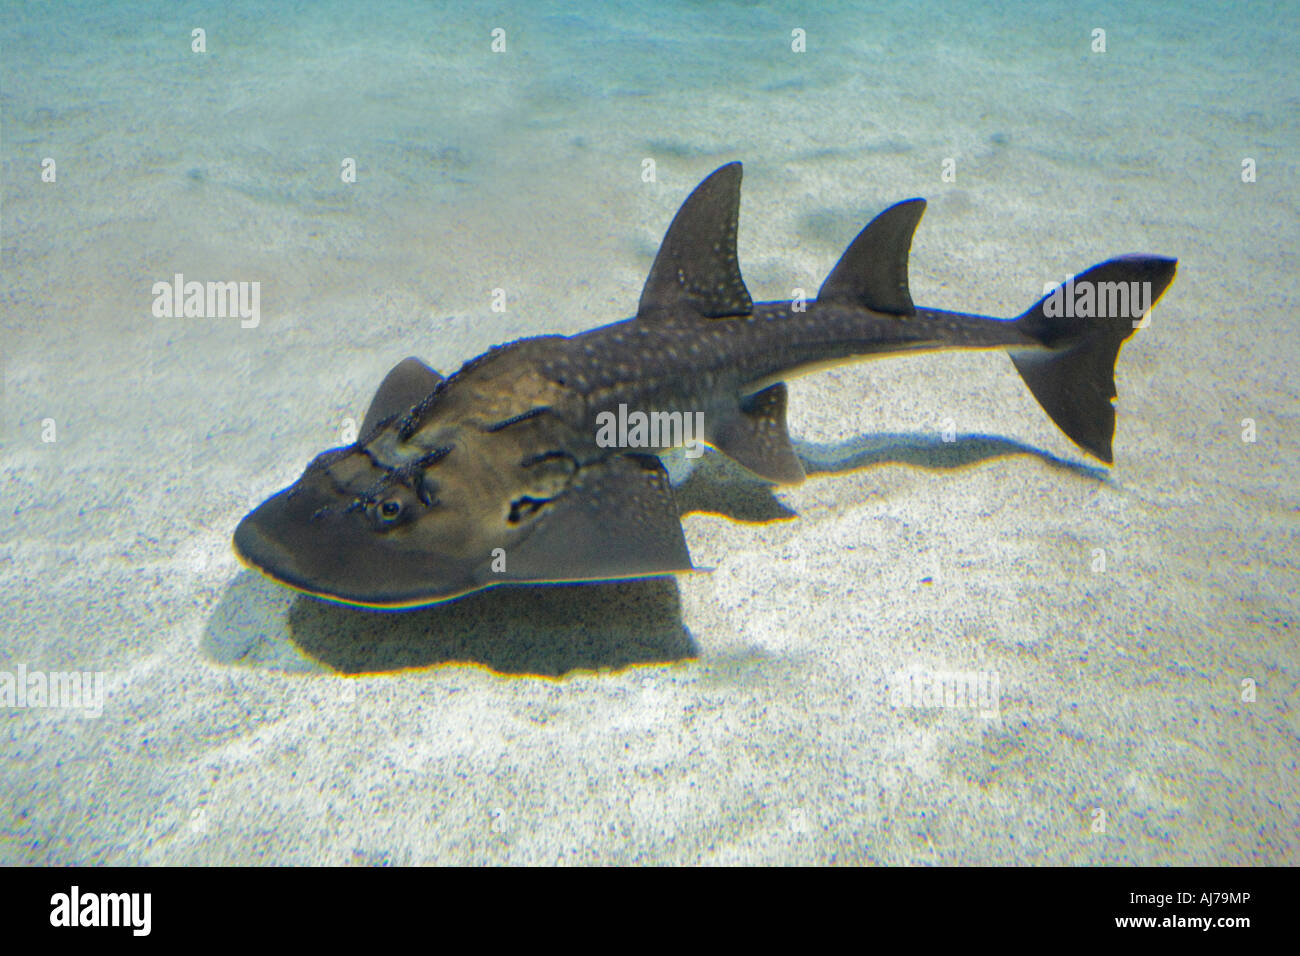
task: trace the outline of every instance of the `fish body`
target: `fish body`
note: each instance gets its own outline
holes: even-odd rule
[[[337,602],[395,610],[432,604],[497,584],[608,580],[693,570],[660,454],[675,446],[709,444],[773,484],[798,483],[805,475],[786,430],[787,379],[826,365],[884,354],[942,349],[1006,349],[1034,395],[1070,439],[1109,464],[1114,426],[1114,365],[1119,349],[1174,278],[1176,260],[1155,256],[1124,256],[1090,268],[1013,320],[914,307],[907,282],[908,253],[925,201],[905,200],[880,213],[854,240],[813,300],[752,302],[735,257],[741,165],[733,162],[712,173],[686,200],[666,233],[634,317],[571,336],[536,336],[496,347],[445,378],[412,357],[390,371],[370,404],[356,444],[321,453],[293,485],[270,498],[241,521],[233,539],[240,559],[286,585]]]

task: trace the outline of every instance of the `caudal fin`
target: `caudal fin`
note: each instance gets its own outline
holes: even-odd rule
[[[1046,347],[1011,351],[1012,361],[1037,400],[1067,436],[1078,445],[1107,464],[1111,463],[1115,413],[1112,401],[1115,397],[1114,368],[1119,349],[1175,277],[1176,259],[1131,254],[1096,265],[1052,291],[1016,321],[1023,332]]]

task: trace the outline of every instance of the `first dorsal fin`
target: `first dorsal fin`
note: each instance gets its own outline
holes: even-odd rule
[[[925,199],[911,199],[893,205],[874,218],[852,242],[818,292],[818,301],[837,301],[861,305],[878,312],[909,316],[916,314],[908,286],[908,260],[913,233],[925,209]]]
[[[704,180],[684,202],[667,231],[641,295],[637,317],[644,319],[685,307],[711,319],[752,314],[753,302],[741,276],[736,253],[740,186],[742,174],[742,163],[734,162],[721,167]]]

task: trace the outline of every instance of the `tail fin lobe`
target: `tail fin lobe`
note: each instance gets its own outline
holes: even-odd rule
[[[1120,347],[1174,279],[1177,260],[1154,256],[1131,255],[1105,261],[1068,281],[1044,297],[1016,321],[1026,335],[1039,341],[1043,347],[1010,352],[1013,363],[1037,400],[1071,441],[1110,465],[1116,414],[1112,402],[1116,395],[1113,372]]]

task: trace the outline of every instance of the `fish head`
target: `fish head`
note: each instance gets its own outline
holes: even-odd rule
[[[579,466],[567,455],[542,456],[530,461],[512,449],[486,448],[483,435],[461,434],[398,465],[389,464],[380,439],[319,454],[297,481],[264,502],[241,520],[234,534],[235,551],[244,562],[281,583],[317,597],[358,606],[395,609],[431,604],[509,580],[502,560],[532,533],[552,502],[564,496]]]

